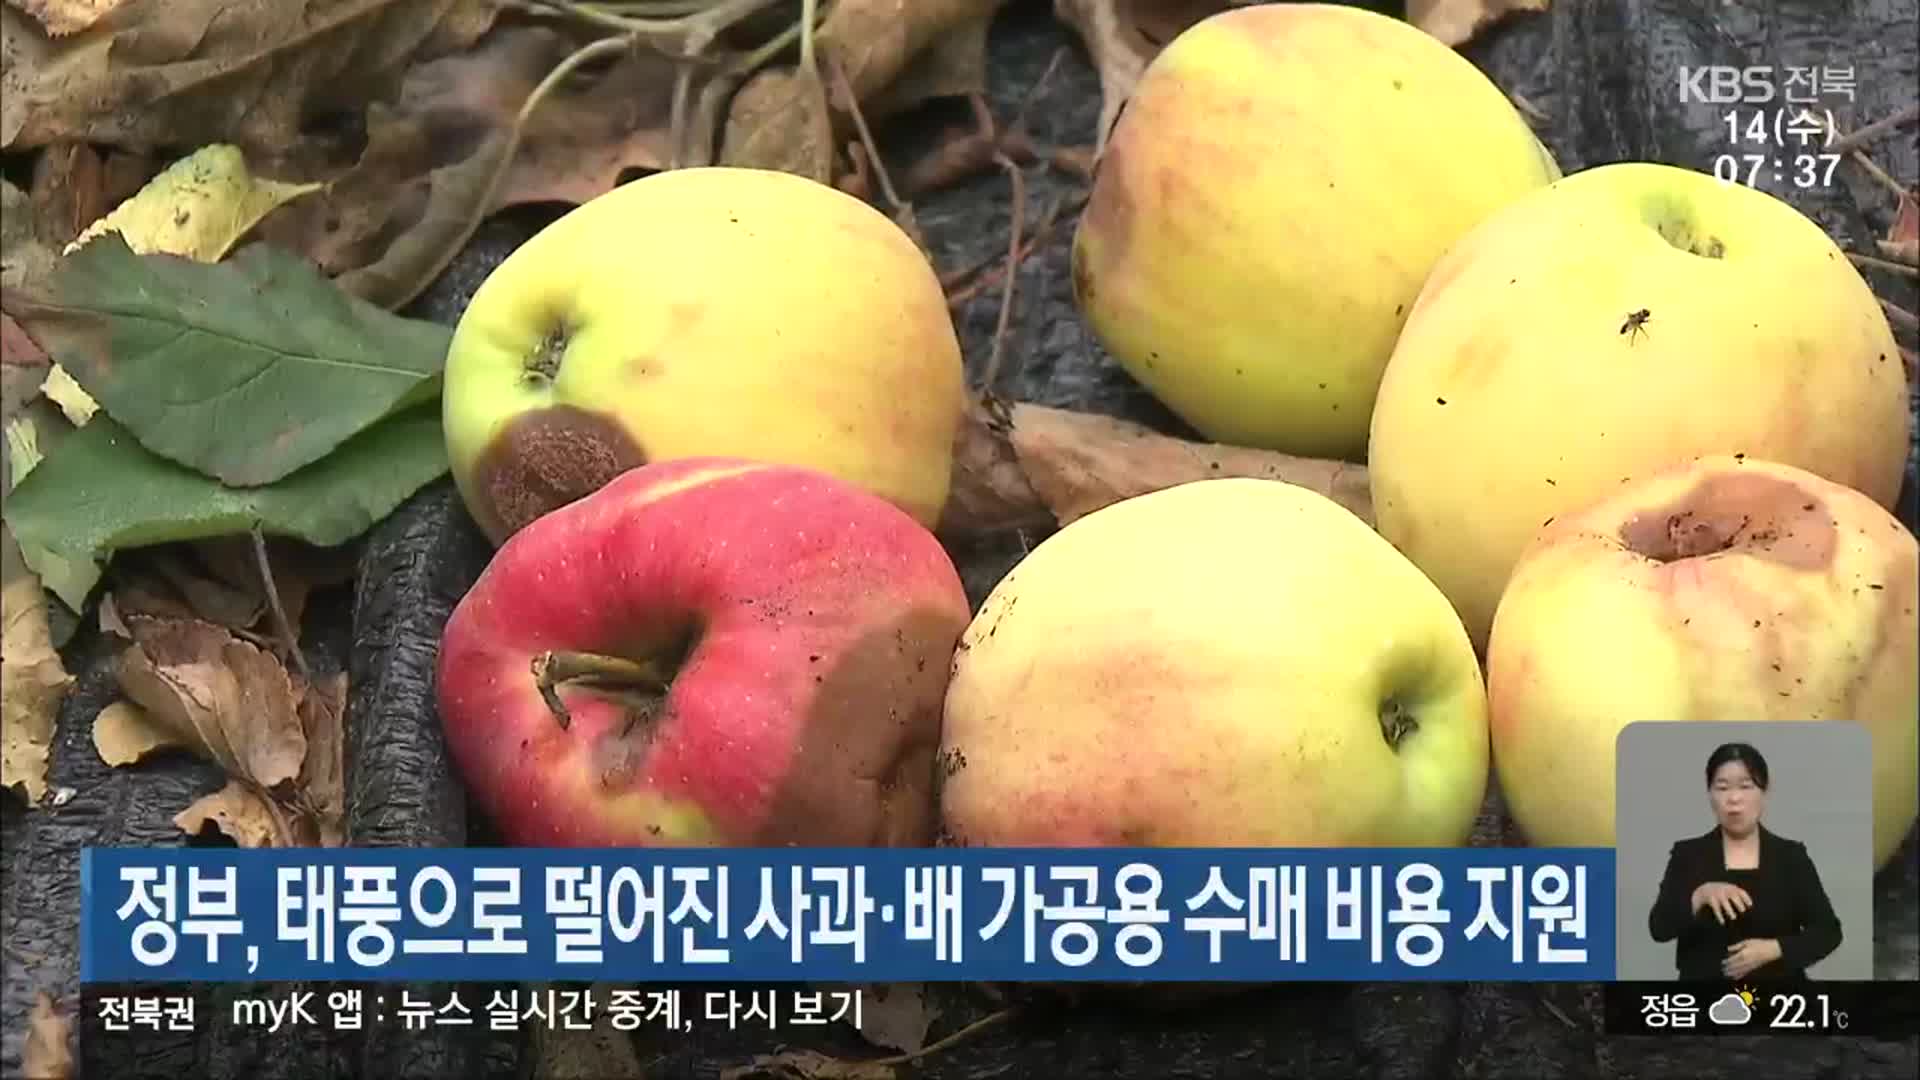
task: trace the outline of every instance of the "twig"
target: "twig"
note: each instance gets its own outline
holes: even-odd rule
[[[1851,158],[1898,198],[1906,197],[1909,193],[1907,188],[1878,166],[1863,150],[1853,150],[1850,154]]]
[[[783,0],[714,0],[690,11],[680,4],[666,8],[677,13],[663,17],[641,17],[616,14],[604,9],[609,5],[592,5],[569,0],[522,0],[524,6],[549,14],[565,16],[648,43],[666,55],[685,58],[697,54],[724,31],[762,10],[773,6]],[[807,0],[807,7],[812,9],[814,0]]]
[[[1055,73],[1057,69],[1070,50],[1066,46],[1056,50],[1043,72],[1029,87],[1015,116],[1011,129],[1025,131],[1031,107]]]
[[[1909,330],[1920,331],[1920,316],[1883,298],[1880,302],[1890,321],[1896,325]]]
[[[1528,120],[1541,124],[1549,122],[1552,116],[1518,92],[1511,92],[1507,94],[1515,106]]]
[[[1094,150],[1089,146],[1072,147],[1054,147],[1047,153],[1047,160],[1049,165],[1059,171],[1069,173],[1085,181],[1092,181],[1094,173]]]
[[[862,1063],[877,1066],[891,1066],[908,1064],[950,1047],[991,1027],[1011,1019],[1017,1011],[1014,1006],[1001,1009],[967,1025],[944,1037],[918,1050],[893,1056],[870,1060]]]
[[[1859,265],[1884,270],[1910,277],[1920,278],[1920,264],[1914,264],[1853,252],[1846,252],[1848,259]]]
[[[1828,152],[1839,154],[1849,153],[1863,147],[1868,143],[1889,132],[1920,119],[1920,104],[1907,108],[1895,114],[1869,124],[1841,138],[1826,148]]]
[[[680,169],[687,158],[687,125],[693,73],[692,65],[682,62],[675,64],[675,77],[672,92],[669,119],[669,169]]]
[[[1579,1026],[1547,996],[1547,988],[1535,983],[1536,998],[1553,1016],[1570,1029],[1579,1030]]]
[[[835,93],[841,97],[855,125],[866,160],[871,166],[882,193],[892,208],[899,209],[906,206],[893,184],[878,148],[841,63],[835,57],[827,66],[833,82]]]
[[[817,75],[819,70],[816,62],[815,39],[815,26],[817,10],[817,0],[802,0],[802,7],[799,68],[803,71]]]
[[[1011,317],[1022,247],[1026,197],[1025,179],[1020,167],[1005,155],[996,153],[995,160],[1008,175],[1012,190],[1011,216],[1006,269],[998,318],[982,381],[982,392],[991,395],[996,384]]]
[[[260,526],[256,524],[249,530],[257,568],[278,633],[292,663],[304,681],[311,684],[312,675],[299,644],[298,636],[295,632],[282,602],[272,571],[265,538]]]
[[[984,257],[968,267],[941,276],[942,286],[950,290],[948,303],[950,308],[957,308],[970,301],[986,288],[998,282],[1008,269],[1004,262],[998,266],[992,266],[1003,259],[999,254]],[[1085,191],[1057,199],[1027,236],[1015,264],[1023,263],[1048,239],[1061,217],[1076,212],[1086,204],[1088,197]]]
[[[1850,159],[1867,171],[1872,178],[1894,193],[1897,199],[1908,197],[1910,193],[1908,189],[1885,171],[1862,150],[1854,147],[1845,151]],[[1831,146],[1830,152],[1840,152],[1839,147],[1856,137],[1857,135],[1838,138]],[[1829,116],[1824,120],[1829,136],[1838,136],[1839,132]],[[1869,125],[1864,131],[1868,130],[1876,125]]]

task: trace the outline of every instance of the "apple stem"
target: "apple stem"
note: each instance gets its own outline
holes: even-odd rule
[[[1396,699],[1391,699],[1380,708],[1379,719],[1384,737],[1390,748],[1397,751],[1402,740],[1418,726],[1412,709]]]
[[[670,684],[651,663],[602,654],[565,650],[551,650],[537,654],[531,665],[538,689],[562,730],[570,728],[571,716],[557,693],[560,684],[576,680],[591,680],[598,683],[665,694]]]

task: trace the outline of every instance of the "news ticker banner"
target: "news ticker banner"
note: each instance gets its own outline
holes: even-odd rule
[[[81,977],[89,983],[613,981],[667,983],[1034,981],[1604,981],[1614,976],[1614,851],[1603,848],[1521,849],[965,849],[214,849],[88,848],[82,852]]]
[[[805,1039],[807,1030],[842,1023],[860,1028],[868,1004],[869,988],[792,984],[770,986],[549,984],[235,983],[189,985],[89,983],[83,990],[82,1043],[98,1051],[101,1066],[209,1033],[228,1040],[296,1032],[346,1033],[363,1031],[524,1033],[536,1029],[674,1033],[761,1032]],[[1705,1036],[1793,1036],[1913,1039],[1920,1030],[1920,981],[1803,982],[1796,985],[1614,982],[1602,984],[1606,1034],[1689,1039]]]

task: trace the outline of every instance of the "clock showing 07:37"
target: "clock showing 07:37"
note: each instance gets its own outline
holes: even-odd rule
[[[1769,179],[1774,185],[1789,183],[1798,190],[1829,186],[1842,155],[1835,153],[1803,153],[1788,155],[1752,153],[1738,155],[1728,153],[1715,156],[1712,171],[1716,178],[1728,183],[1739,183],[1756,188]]]

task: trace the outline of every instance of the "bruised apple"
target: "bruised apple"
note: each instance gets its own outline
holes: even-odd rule
[[[835,188],[786,172],[716,166],[663,171],[623,185],[568,212],[511,253],[483,282],[456,327],[445,366],[443,412],[452,475],[475,522],[497,543],[538,515],[592,491],[619,473],[641,463],[704,455],[733,456],[816,468],[876,492],[931,527],[945,502],[963,399],[961,352],[942,288],[929,262],[904,230],[871,206]]]
[[[1424,286],[1384,374],[1372,421],[1369,474],[1377,527],[1446,591],[1480,646],[1516,558],[1544,521],[1608,495],[1623,483],[1700,455],[1740,454],[1800,467],[1892,507],[1905,475],[1911,422],[1907,380],[1886,315],[1864,279],[1819,225],[1772,195],[1685,168],[1628,161],[1578,172],[1501,210],[1448,252]]]
[[[1533,844],[1610,847],[1614,842],[1616,739],[1633,721],[1836,721],[1862,724],[1872,735],[1875,866],[1885,866],[1916,820],[1920,796],[1920,598],[1915,536],[1871,497],[1800,469],[1747,457],[1709,456],[1653,474],[1545,526],[1521,556],[1493,619],[1487,659],[1493,752],[1497,781],[1512,815]]]
[[[469,789],[511,843],[544,846],[911,846],[930,842],[933,819],[932,769],[952,651],[970,613],[955,567],[933,535],[904,511],[870,492],[816,470],[734,459],[689,458],[639,467],[526,525],[503,545],[452,614],[440,645],[437,694],[450,754]]]

